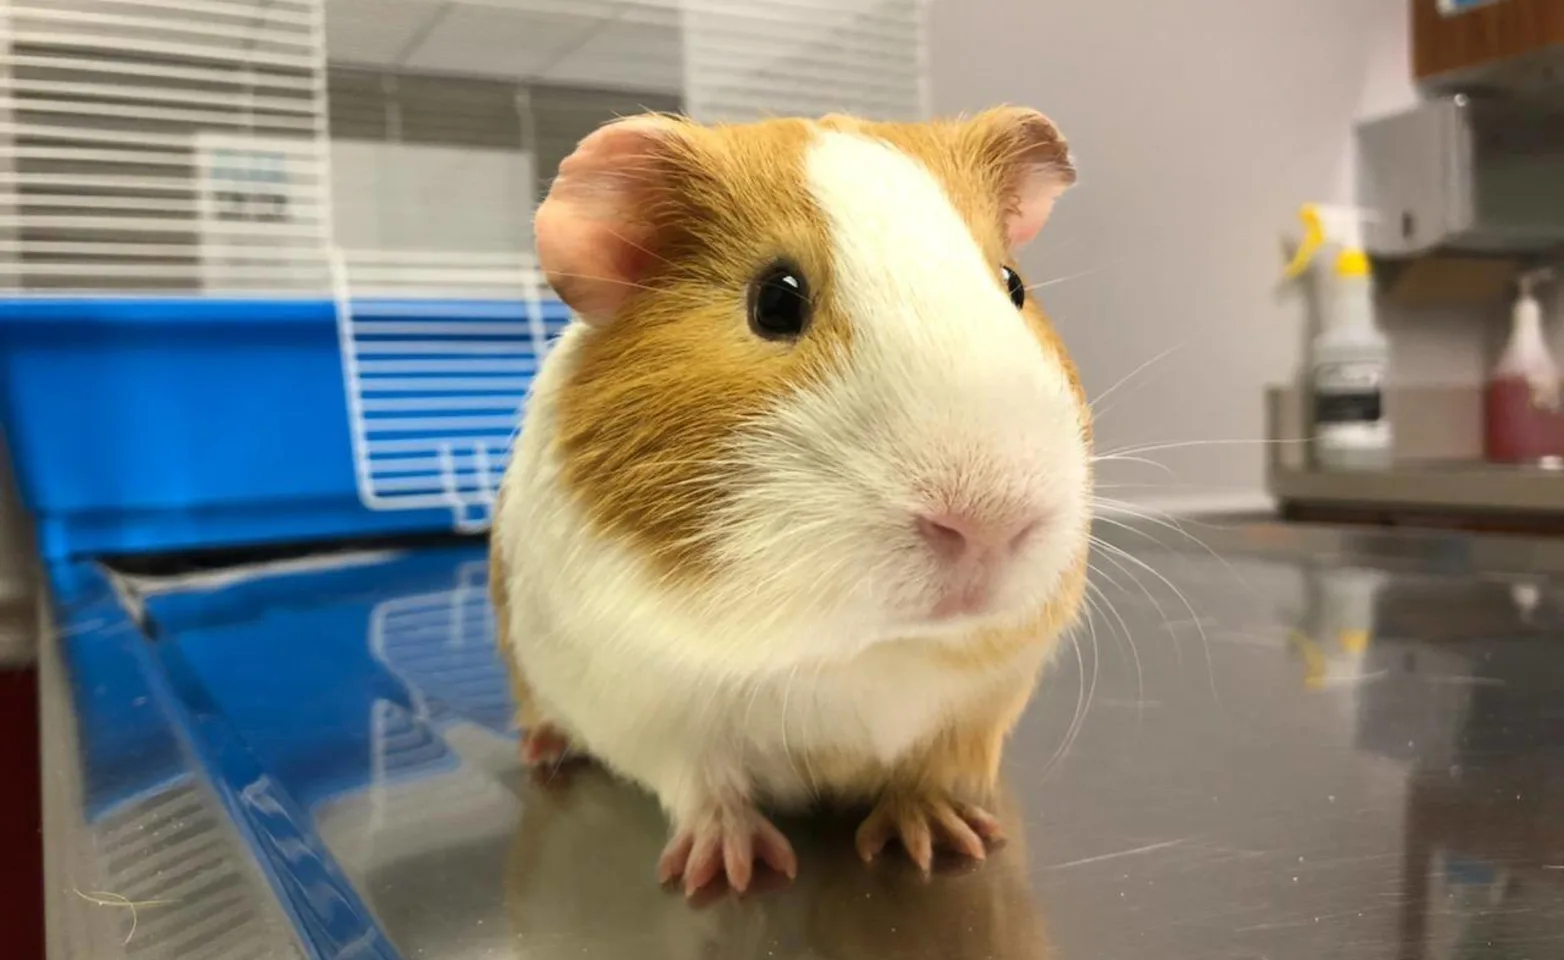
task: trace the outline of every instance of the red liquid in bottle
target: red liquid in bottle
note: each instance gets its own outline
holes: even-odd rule
[[[1564,456],[1564,414],[1534,403],[1534,392],[1530,384],[1522,377],[1503,377],[1489,382],[1485,392],[1485,454],[1490,461],[1510,463],[1530,463],[1552,456]]]

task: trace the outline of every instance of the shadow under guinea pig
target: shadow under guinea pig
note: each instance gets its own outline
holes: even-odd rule
[[[827,816],[778,822],[795,847],[801,865],[797,881],[763,874],[750,894],[740,899],[720,888],[689,903],[678,889],[658,887],[652,871],[666,838],[666,822],[654,799],[594,767],[572,770],[566,785],[523,787],[523,811],[506,868],[505,904],[518,954],[531,958],[588,960],[728,960],[808,958],[938,960],[976,956],[996,960],[1044,960],[1053,956],[1026,873],[1025,838],[1011,798],[1003,794],[997,811],[1010,839],[983,863],[939,868],[932,879],[922,878],[894,847],[871,866],[860,862],[851,844],[856,819]]]

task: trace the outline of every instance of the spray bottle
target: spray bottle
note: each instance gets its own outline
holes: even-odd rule
[[[1541,268],[1520,276],[1518,295],[1514,306],[1511,335],[1485,391],[1485,451],[1488,459],[1499,462],[1548,464],[1564,456],[1564,398],[1561,394],[1561,372],[1548,347],[1543,330],[1541,306],[1535,288],[1552,277],[1550,271]]]
[[[1375,323],[1372,277],[1362,238],[1364,212],[1352,207],[1307,204],[1299,210],[1305,233],[1285,276],[1296,281],[1309,272],[1322,251],[1330,252],[1329,268],[1317,271],[1322,318],[1319,331],[1310,344],[1305,386],[1313,418],[1312,440],[1315,463],[1324,469],[1382,469],[1390,466],[1393,437],[1383,398],[1389,351],[1388,342]]]

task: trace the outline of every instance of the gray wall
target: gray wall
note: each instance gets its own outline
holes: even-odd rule
[[[1097,409],[1100,452],[1146,443],[1217,442],[1151,454],[1173,474],[1122,464],[1104,464],[1104,484],[1132,483],[1102,493],[1172,506],[1256,503],[1263,482],[1260,439],[1262,386],[1291,376],[1299,349],[1300,307],[1276,296],[1282,237],[1301,201],[1343,199],[1351,193],[1350,126],[1356,117],[1398,107],[1412,98],[1406,63],[1405,0],[1058,0],[935,0],[931,33],[934,106],[943,114],[1012,100],[1041,108],[1058,122],[1076,150],[1081,179],[1024,260],[1032,282],[1057,280],[1040,292],[1082,368],[1091,395],[1114,391]],[[1416,322],[1395,349],[1421,358],[1416,366],[1426,381],[1481,372],[1481,362],[1427,332],[1462,321]]]

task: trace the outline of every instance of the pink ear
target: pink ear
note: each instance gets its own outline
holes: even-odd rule
[[[1014,206],[1007,216],[1006,223],[1008,242],[1012,248],[1022,247],[1035,238],[1045,224],[1058,197],[1074,182],[1074,170],[1070,168],[1068,180],[1062,177],[1059,170],[1052,166],[1035,165],[1019,173],[1016,181]]]
[[[595,325],[610,322],[621,305],[634,293],[657,258],[653,226],[643,214],[658,172],[657,164],[662,148],[680,134],[681,121],[667,117],[646,115],[613,122],[588,135],[562,163],[548,195],[535,214],[536,251],[539,263],[555,292],[584,320]]]
[[[986,152],[1000,168],[1000,181],[1005,194],[1007,240],[1012,248],[1023,246],[1038,234],[1046,222],[1058,197],[1075,181],[1076,177],[1067,142],[1050,120],[1035,110],[1013,107],[1002,107],[985,112],[971,122],[985,143]]]

